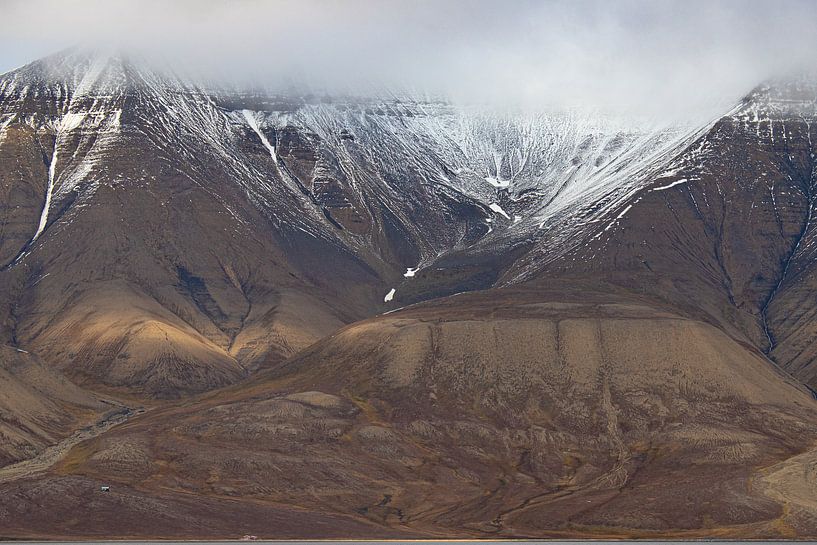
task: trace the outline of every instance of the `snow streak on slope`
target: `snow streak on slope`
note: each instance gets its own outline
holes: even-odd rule
[[[78,190],[80,186],[84,188],[78,202],[92,194],[95,186],[89,179],[89,175],[104,156],[109,145],[118,138],[122,111],[122,90],[118,81],[113,86],[109,77],[102,78],[103,73],[113,68],[108,59],[98,58],[89,61],[83,57],[82,61],[67,59],[33,64],[0,78],[0,118],[5,118],[0,134],[0,145],[4,144],[6,131],[13,123],[53,141],[41,211],[36,229],[27,243],[16,257],[14,263],[20,261],[43,234],[51,220],[51,212],[55,199]],[[106,88],[99,85],[100,78],[106,81]]]
[[[275,148],[261,131],[252,111],[244,109],[242,113],[248,124],[258,136],[262,143],[269,151],[272,158],[277,165],[278,160]]]
[[[661,191],[666,190],[681,184],[687,183],[688,180],[686,178],[682,178],[682,179],[677,180],[666,185],[663,185],[659,187],[652,188],[651,192],[652,191]]]
[[[45,228],[48,220],[48,216],[52,198],[54,184],[55,172],[58,154],[58,142],[55,142],[54,150],[51,159],[48,170],[48,182],[46,192],[45,200],[38,225],[37,229],[29,244],[29,246],[37,240]]]

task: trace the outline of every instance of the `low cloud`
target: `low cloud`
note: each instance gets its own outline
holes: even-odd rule
[[[7,0],[0,7],[3,28],[0,38],[0,71],[78,42],[104,42],[170,58],[172,62],[239,83],[275,86],[297,81],[334,93],[374,86],[447,96],[462,101],[550,108],[579,106],[677,116],[700,116],[732,102],[767,77],[813,68],[817,62],[817,3],[803,0],[765,1],[610,1],[582,0],[558,2],[528,1],[391,1],[385,0],[215,1]]]

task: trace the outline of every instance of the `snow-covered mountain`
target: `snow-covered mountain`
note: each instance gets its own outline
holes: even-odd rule
[[[498,112],[485,108],[398,96],[367,98],[322,98],[232,90],[210,85],[199,85],[165,67],[158,68],[147,61],[106,53],[69,50],[10,72],[0,78],[0,149],[14,166],[0,174],[6,194],[0,255],[4,269],[42,270],[51,275],[49,261],[65,258],[57,248],[83,238],[86,247],[70,261],[90,283],[118,279],[94,246],[121,229],[126,238],[156,222],[150,234],[186,220],[193,242],[183,245],[176,239],[168,255],[156,256],[156,248],[140,247],[145,256],[127,267],[128,281],[144,287],[154,285],[153,273],[175,274],[180,254],[196,255],[192,247],[202,243],[226,253],[237,238],[277,247],[283,261],[319,259],[313,248],[328,247],[346,257],[367,279],[359,285],[368,294],[356,300],[359,317],[378,307],[394,308],[432,296],[523,281],[534,277],[545,264],[601,236],[624,217],[635,194],[653,180],[671,177],[687,161],[695,161],[697,151],[685,151],[708,127],[670,127],[588,111]],[[217,303],[193,328],[226,349],[240,326],[219,324],[223,311]],[[335,293],[345,290],[330,273],[313,275],[313,265],[300,265],[313,282]],[[191,191],[208,201],[198,209],[186,193]],[[205,285],[224,283],[220,264],[215,278]],[[162,263],[150,275],[142,269],[157,260]],[[229,281],[228,291],[248,282],[239,278]],[[101,233],[98,239],[76,233],[83,230]],[[201,265],[186,258],[185,271]],[[241,311],[225,321],[242,323]],[[274,278],[281,272],[259,264]],[[208,224],[202,237],[195,232]]]
[[[817,117],[817,87],[810,78],[769,81],[711,123],[669,126],[586,111],[506,111],[402,94],[355,97],[226,88],[138,58],[76,49],[61,53],[0,76],[0,338],[11,363],[1,377],[15,393],[0,431],[14,438],[0,455],[15,461],[58,441],[108,408],[107,396],[158,407],[110,434],[104,418],[64,465],[35,475],[37,495],[1,472],[0,524],[14,518],[15,537],[33,526],[62,531],[89,504],[92,535],[144,535],[144,501],[161,501],[161,535],[189,535],[189,520],[208,520],[201,537],[221,537],[292,516],[279,506],[295,506],[303,519],[291,536],[336,535],[517,536],[592,535],[742,536],[746,525],[767,535],[817,536],[809,479],[789,481],[812,462],[817,418],[808,388],[817,388],[814,186],[817,176],[812,128]],[[85,501],[93,479],[116,483],[118,503]],[[116,419],[132,413],[117,406]]]
[[[504,111],[399,95],[364,98],[265,93],[206,85],[140,58],[76,49],[38,61],[0,77],[0,151],[9,167],[0,173],[5,195],[0,253],[3,269],[21,278],[42,270],[42,292],[59,280],[51,269],[75,268],[86,283],[118,280],[160,291],[180,267],[209,287],[221,284],[226,295],[236,289],[249,308],[254,306],[246,288],[252,282],[237,272],[224,281],[224,255],[235,251],[277,284],[282,273],[305,282],[296,291],[329,293],[330,324],[450,293],[530,281],[555,267],[569,272],[611,250],[620,228],[646,196],[685,187],[713,170],[725,123],[779,147],[791,138],[789,120],[805,123],[809,139],[815,91],[808,79],[771,82],[756,89],[722,119],[702,126],[667,126],[584,111]],[[246,308],[227,310],[215,299],[202,305],[189,294],[175,294],[192,307],[192,326],[234,365],[242,366],[235,342],[245,328]],[[124,279],[110,263],[134,233],[140,233],[139,258],[126,251]],[[252,337],[253,366],[267,352],[266,341]],[[359,292],[348,306],[343,277],[349,273]],[[343,256],[343,266],[321,260],[324,251]],[[190,240],[160,232],[178,229],[183,221]],[[212,266],[201,266],[200,248],[214,254]],[[693,205],[707,207],[712,197],[703,194]],[[263,253],[280,256],[277,265],[265,262]],[[64,264],[66,245],[78,251]],[[105,244],[111,245],[112,256],[99,255]],[[290,351],[282,337],[278,342],[283,355]],[[248,240],[265,250],[248,250]]]
[[[644,167],[660,168],[692,134],[688,128],[656,128],[642,123],[602,117],[593,112],[492,113],[476,107],[460,107],[442,102],[420,102],[405,98],[322,100],[203,90],[176,77],[119,56],[70,52],[42,60],[5,75],[2,80],[2,139],[16,124],[25,124],[57,141],[50,148],[47,194],[52,197],[30,239],[38,239],[49,219],[49,212],[71,195],[81,203],[91,196],[98,184],[117,180],[103,163],[107,147],[126,146],[132,132],[149,130],[152,142],[173,148],[198,183],[206,183],[210,160],[268,216],[314,235],[352,245],[371,245],[382,225],[371,209],[383,206],[393,212],[400,227],[409,230],[418,262],[426,264],[450,249],[479,240],[496,241],[535,233],[534,227],[567,229],[572,218],[588,222],[617,202],[618,189],[638,187],[633,180]],[[456,203],[473,209],[452,228],[434,228]],[[278,206],[282,200],[295,198],[297,211]]]

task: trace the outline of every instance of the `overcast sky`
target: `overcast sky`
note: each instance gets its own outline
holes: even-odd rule
[[[767,76],[817,67],[817,2],[804,0],[684,1],[588,0],[558,1],[355,0],[235,1],[0,0],[0,73],[77,42],[109,41],[169,56],[178,64],[194,65],[236,80],[256,80],[264,84],[297,77],[331,86],[360,81],[414,88],[466,100],[554,107],[578,105],[651,111],[703,112],[715,104],[729,104]]]

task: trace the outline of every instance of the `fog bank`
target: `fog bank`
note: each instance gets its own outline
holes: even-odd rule
[[[307,82],[328,92],[371,85],[444,95],[462,101],[540,107],[588,106],[610,110],[685,116],[702,115],[728,104],[767,77],[817,67],[817,3],[802,0],[710,2],[678,1],[472,1],[305,0],[288,2],[183,0],[175,2],[120,0],[8,0],[1,4],[0,72],[77,43],[105,43],[167,57],[174,63],[240,84],[278,85],[288,81]]]

